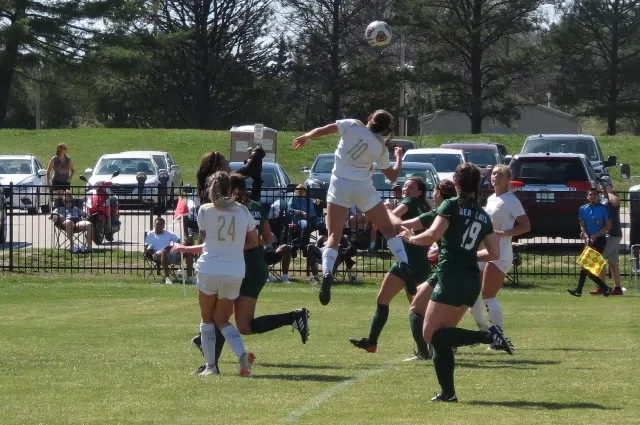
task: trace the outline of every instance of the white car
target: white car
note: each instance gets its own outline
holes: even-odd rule
[[[9,186],[12,182],[14,186],[13,195],[8,203],[15,208],[26,209],[29,214],[36,214],[39,208],[48,209],[47,196],[48,190],[44,187],[46,184],[46,170],[35,156],[28,155],[0,155],[0,184],[6,194],[9,190]]]
[[[434,166],[438,173],[440,180],[448,179],[452,181],[456,167],[463,162],[469,162],[463,150],[455,149],[432,148],[420,148],[408,150],[403,157],[403,161],[426,163],[430,163]]]
[[[174,198],[174,188],[180,188],[183,182],[181,169],[167,152],[155,151],[130,151],[103,155],[97,162],[94,168],[85,170],[85,174],[90,175],[88,179],[88,187],[100,181],[110,181],[114,184],[111,189],[113,194],[118,196],[119,205],[139,205],[143,203],[151,203],[157,206],[160,202],[159,191],[160,182],[163,177],[167,178],[166,184],[168,197],[165,201],[172,202]],[[143,184],[142,193],[139,193],[140,185],[138,179],[143,173],[146,178]],[[119,171],[119,175],[111,179],[114,171]]]

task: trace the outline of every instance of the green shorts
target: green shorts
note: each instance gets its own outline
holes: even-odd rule
[[[407,247],[405,245],[410,267],[414,280],[418,285],[424,282],[428,279],[431,270],[431,266],[428,260],[427,253],[425,249],[421,247]],[[403,277],[398,262],[396,261],[387,272],[402,279]]]
[[[481,292],[481,279],[479,271],[477,273],[473,271],[460,271],[450,270],[449,273],[444,273],[440,269],[435,280],[436,285],[431,296],[431,300],[440,303],[455,306],[473,306]]]
[[[245,277],[242,282],[240,290],[240,295],[252,298],[257,300],[261,291],[263,288],[268,277],[268,268],[264,259],[263,248],[261,246],[245,251],[244,255],[245,261]]]

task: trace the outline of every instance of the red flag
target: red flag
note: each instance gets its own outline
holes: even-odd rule
[[[189,215],[189,210],[187,204],[182,196],[180,196],[177,203],[176,207],[174,211],[174,221],[176,221],[182,217],[186,215]]]

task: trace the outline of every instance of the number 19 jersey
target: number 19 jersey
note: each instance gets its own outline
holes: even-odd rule
[[[245,276],[244,246],[247,233],[256,228],[255,220],[245,205],[235,204],[226,209],[215,208],[211,202],[201,206],[198,213],[198,224],[200,229],[206,232],[202,256],[198,260],[198,272],[206,274],[222,274],[241,278]]]
[[[332,174],[338,177],[352,180],[363,181],[370,180],[372,173],[372,167],[373,163],[377,163],[378,169],[385,169],[389,168],[389,156],[385,141],[382,137],[375,134],[363,125],[360,121],[352,119],[336,120],[338,130],[341,136],[338,146],[335,152],[335,161]]]

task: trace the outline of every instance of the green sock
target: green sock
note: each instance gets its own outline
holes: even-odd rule
[[[428,357],[428,352],[429,352],[426,341],[424,340],[423,333],[423,325],[424,317],[420,314],[413,312],[409,312],[409,323],[411,332],[417,347],[418,352],[424,356],[425,358]]]
[[[492,342],[491,334],[487,331],[475,331],[459,328],[441,328],[432,335],[432,344],[435,348],[436,344],[443,346],[447,346],[452,348],[467,345],[471,345],[479,343],[488,344]]]
[[[454,379],[455,359],[451,347],[437,344],[432,340],[432,344],[434,349],[433,363],[436,375],[444,396],[449,398],[455,396]]]
[[[376,345],[379,337],[387,321],[389,313],[389,306],[382,304],[377,304],[376,311],[372,319],[369,336],[369,341],[372,345]]]
[[[257,334],[264,333],[284,326],[291,325],[295,318],[295,312],[288,312],[290,313],[285,313],[270,315],[261,316],[253,319],[250,323],[251,332]]]

